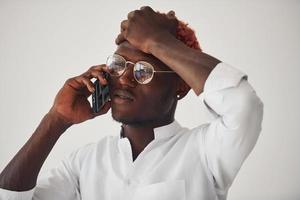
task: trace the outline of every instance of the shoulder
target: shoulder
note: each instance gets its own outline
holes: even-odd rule
[[[179,131],[174,138],[176,141],[182,144],[184,144],[190,147],[196,148],[198,149],[200,144],[201,145],[205,143],[204,142],[205,136],[208,130],[210,123],[204,123],[202,124],[197,126],[193,128],[191,128],[181,127],[180,131]]]
[[[67,160],[72,161],[70,162],[82,163],[90,160],[98,156],[100,156],[106,153],[112,149],[116,144],[117,146],[118,136],[113,136],[109,135],[102,138],[99,141],[87,144],[75,150],[68,156]]]
[[[204,123],[202,124],[197,126],[193,128],[190,128],[182,127],[180,131],[178,132],[181,133],[177,135],[179,135],[179,138],[188,138],[192,139],[196,137],[198,137],[204,135],[205,135],[210,124],[211,123]]]

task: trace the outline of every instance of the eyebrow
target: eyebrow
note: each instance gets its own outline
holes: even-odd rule
[[[122,51],[120,52],[116,52],[118,51],[114,52],[114,54],[117,54],[125,58],[126,61],[129,61],[133,63],[136,63],[140,61],[144,61],[149,63],[150,64],[151,64],[154,68],[157,64],[152,61],[151,59],[144,56],[142,56],[142,59],[139,55],[138,57],[137,55],[138,59],[132,59],[132,58],[127,56],[127,55],[122,53]]]
[[[137,53],[133,53],[131,47],[126,46],[121,44],[122,46],[119,45],[117,49],[114,53],[115,54],[117,54],[123,57],[128,61],[135,63],[139,61],[144,61],[149,63],[153,66],[155,70],[165,70],[164,68],[160,67],[160,65],[158,61],[153,61],[153,59],[158,59],[153,56],[154,55],[148,54],[146,54],[143,52],[138,53],[141,54],[137,56],[139,58],[134,60],[133,60],[131,56],[130,57],[126,56],[128,55],[127,51],[131,51],[130,55],[131,54],[136,56],[136,54]],[[148,57],[146,57],[146,55],[148,55],[153,57],[154,58]],[[143,55],[144,53],[145,55]],[[162,62],[161,60],[160,62]]]

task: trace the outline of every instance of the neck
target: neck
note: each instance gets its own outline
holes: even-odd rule
[[[159,122],[151,122],[140,124],[122,124],[122,135],[123,137],[127,137],[130,142],[132,148],[133,158],[134,159],[138,156],[141,151],[155,138],[154,133],[154,128],[162,126],[169,124],[174,121],[174,118],[171,119]]]

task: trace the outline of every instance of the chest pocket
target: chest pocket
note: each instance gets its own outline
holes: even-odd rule
[[[133,197],[133,200],[142,200],[140,199],[147,200],[158,200],[156,199],[163,200],[185,200],[185,181],[183,180],[173,180],[175,181],[171,181],[161,182],[144,186],[137,188],[137,189]]]

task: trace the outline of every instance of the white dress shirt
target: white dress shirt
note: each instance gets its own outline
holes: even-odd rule
[[[0,199],[23,200],[37,199],[52,200],[138,200],[224,200],[233,181],[242,164],[253,148],[260,133],[263,114],[263,104],[247,80],[247,75],[240,71],[224,63],[220,63],[213,69],[205,83],[204,91],[199,98],[199,103],[204,103],[209,111],[213,114],[214,118],[210,123],[203,124],[191,129],[181,127],[176,120],[170,124],[154,129],[155,139],[141,152],[134,162],[129,139],[118,136],[107,136],[96,143],[88,145],[74,152],[56,168],[43,175],[39,176],[37,185],[32,190],[21,192],[11,191],[0,189]]]

